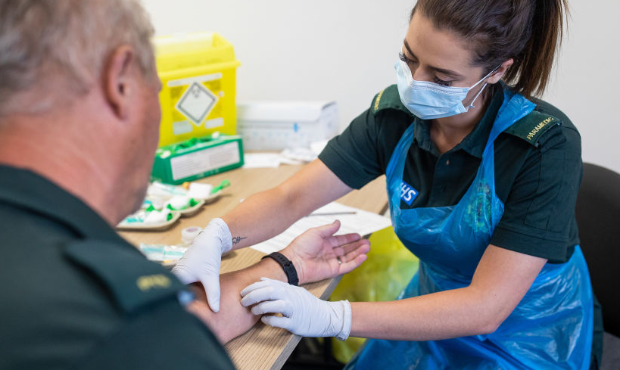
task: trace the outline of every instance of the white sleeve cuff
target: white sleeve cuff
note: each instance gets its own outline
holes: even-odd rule
[[[346,300],[340,301],[342,305],[343,309],[343,326],[340,332],[336,336],[337,339],[342,341],[346,340],[349,336],[351,329],[352,317],[352,313],[350,303]]]
[[[212,227],[216,229],[216,235],[220,238],[221,244],[221,254],[226,253],[232,249],[232,236],[228,226],[221,218],[216,218],[211,220],[207,226],[207,228]]]

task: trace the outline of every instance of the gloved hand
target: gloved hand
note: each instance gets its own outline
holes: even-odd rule
[[[199,281],[202,283],[205,289],[208,303],[210,307],[214,312],[218,312],[220,308],[220,283],[219,279],[222,254],[232,249],[232,237],[229,229],[227,225],[222,219],[217,218],[211,220],[207,226],[194,240],[183,256],[178,262],[172,271],[184,284],[188,284]]]
[[[288,330],[294,334],[306,337],[329,337],[334,336],[338,339],[344,340],[348,338],[351,328],[351,307],[348,301],[331,302],[320,300],[305,289],[279,281],[261,277],[261,281],[248,286],[241,293],[242,297],[241,304],[246,307],[256,304],[251,310],[253,314],[260,315],[271,313],[281,313],[284,317],[266,315],[261,318],[262,323]]]

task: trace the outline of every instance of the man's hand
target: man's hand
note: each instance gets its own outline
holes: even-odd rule
[[[334,223],[310,229],[299,236],[286,248],[280,252],[292,261],[297,271],[300,284],[314,282],[333,277],[350,272],[364,262],[370,249],[370,244],[368,240],[362,239],[359,234],[333,235],[340,229],[340,221],[335,221]]]
[[[203,231],[194,240],[184,255],[178,262],[172,271],[184,284],[188,284],[200,281],[204,287],[206,292],[208,304],[213,312],[218,312],[220,308],[220,275],[221,255],[232,249],[232,238],[228,227],[224,221],[218,218],[212,220]]]

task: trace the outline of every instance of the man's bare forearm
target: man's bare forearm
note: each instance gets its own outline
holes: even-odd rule
[[[203,286],[198,283],[193,284],[197,300],[189,306],[188,310],[199,318],[202,322],[206,324],[222,343],[226,343],[250,329],[258,321],[259,317],[254,315],[246,308],[240,304],[240,291],[262,277],[266,277],[283,281],[287,279],[281,267],[271,259],[265,259],[252,266],[238,271],[222,274],[220,278],[221,284],[221,295],[220,312],[214,313],[206,303],[206,297]]]

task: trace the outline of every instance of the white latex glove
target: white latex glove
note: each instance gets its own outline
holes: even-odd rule
[[[221,255],[226,252],[232,250],[232,237],[229,229],[227,225],[222,219],[217,218],[211,220],[204,230],[197,236],[172,271],[184,284],[188,284],[200,281],[203,285],[205,289],[208,303],[210,307],[214,312],[218,312],[220,308],[220,280],[219,280],[221,260]]]
[[[348,301],[331,302],[320,300],[305,289],[279,281],[261,277],[261,281],[248,286],[241,293],[242,297],[241,304],[246,307],[254,305],[251,310],[254,315],[261,315],[271,313],[281,313],[283,317],[268,315],[262,316],[261,321],[268,325],[285,329],[297,335],[308,337],[335,337],[341,340],[347,340],[351,329],[351,307]]]

